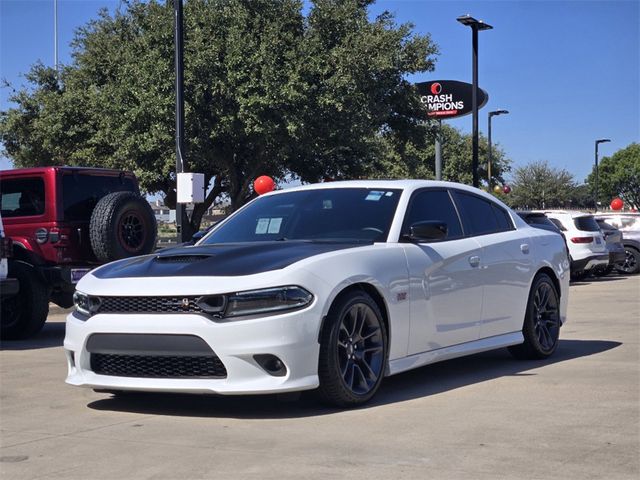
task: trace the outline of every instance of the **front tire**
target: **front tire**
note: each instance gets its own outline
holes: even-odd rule
[[[9,264],[8,276],[17,279],[19,283],[19,291],[17,295],[2,301],[0,324],[0,337],[4,340],[12,340],[28,338],[41,330],[47,318],[49,309],[49,288],[42,280],[32,266],[21,261],[14,261]]]
[[[558,344],[560,325],[560,304],[558,291],[552,279],[546,273],[540,273],[535,278],[530,291],[522,332],[525,340],[523,344],[508,347],[509,352],[516,358],[525,360],[549,358],[555,351]]]
[[[351,407],[363,404],[371,399],[377,391],[383,378],[386,364],[388,335],[381,311],[375,301],[365,291],[353,291],[339,298],[330,310],[321,334],[319,364],[320,396],[325,402],[337,407]]]

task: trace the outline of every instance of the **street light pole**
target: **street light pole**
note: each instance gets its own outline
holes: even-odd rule
[[[183,54],[183,0],[173,0],[174,12],[174,32],[175,54],[175,85],[176,103],[175,107],[176,127],[175,137],[176,157],[176,188],[178,173],[184,172],[183,150],[184,132],[184,82],[183,75],[184,71]],[[176,201],[176,215],[177,243],[181,243],[185,242],[183,226],[184,205]]]
[[[594,211],[598,211],[598,193],[599,181],[598,160],[598,147],[600,143],[606,143],[612,141],[609,139],[600,139],[595,141],[595,188],[594,207]]]
[[[56,73],[56,77],[59,83],[59,78],[58,55],[58,5],[57,0],[54,0],[54,62]]]
[[[469,15],[457,17],[457,21],[466,26],[472,27],[472,53],[473,57],[472,64],[473,75],[472,84],[472,152],[472,166],[473,186],[477,188],[479,186],[478,169],[479,160],[478,145],[478,138],[479,134],[478,127],[478,31],[492,29],[492,26],[481,21],[477,20]]]
[[[489,192],[491,191],[492,177],[491,173],[492,159],[492,117],[497,115],[506,114],[510,113],[506,110],[496,110],[488,113],[488,168],[487,166],[488,174],[488,188]]]

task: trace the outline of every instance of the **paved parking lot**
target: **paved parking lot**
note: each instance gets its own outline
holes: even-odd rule
[[[72,479],[225,478],[437,478],[448,479],[577,478],[636,479],[640,473],[640,347],[640,277],[613,277],[572,285],[568,323],[561,332],[562,340],[555,358],[548,362],[517,362],[503,349],[430,366],[387,379],[373,404],[350,412],[326,409],[304,394],[298,401],[285,397],[215,397],[172,395],[134,395],[121,399],[64,385],[66,366],[61,348],[64,331],[63,314],[53,314],[42,333],[32,341],[3,343],[0,352],[0,478],[5,479],[66,478]]]

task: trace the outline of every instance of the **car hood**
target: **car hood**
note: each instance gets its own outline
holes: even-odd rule
[[[103,266],[93,271],[92,275],[101,279],[144,277],[196,276],[244,276],[282,269],[297,262],[310,257],[333,251],[361,247],[372,243],[300,241],[281,241],[207,245],[170,248],[151,255],[121,260]]]

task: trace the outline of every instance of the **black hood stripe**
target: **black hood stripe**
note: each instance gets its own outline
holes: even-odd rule
[[[239,276],[250,275],[284,268],[303,259],[333,251],[361,247],[373,243],[346,243],[295,241],[276,241],[272,242],[263,242],[179,247],[162,250],[156,254],[122,260],[105,265],[91,273],[100,279],[143,277],[200,276]]]

